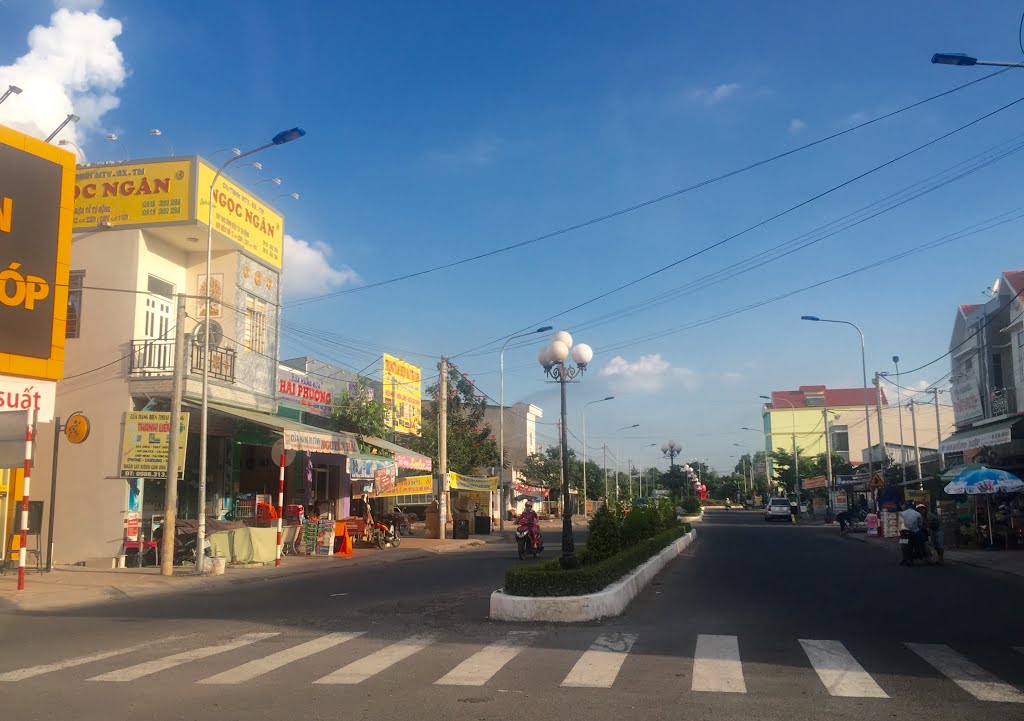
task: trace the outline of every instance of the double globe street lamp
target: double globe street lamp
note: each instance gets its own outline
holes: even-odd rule
[[[559,331],[553,335],[551,341],[538,355],[538,360],[548,377],[560,384],[561,411],[560,436],[561,465],[562,469],[562,530],[560,566],[566,569],[577,567],[576,561],[571,516],[567,439],[567,384],[583,373],[593,358],[593,351],[588,344],[579,344],[574,347],[571,335],[565,331]],[[570,348],[574,366],[565,364],[570,356]]]

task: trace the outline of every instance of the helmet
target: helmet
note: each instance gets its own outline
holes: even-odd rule
[[[531,500],[526,500],[525,504],[525,508],[530,509],[531,509],[533,505],[533,501]]]

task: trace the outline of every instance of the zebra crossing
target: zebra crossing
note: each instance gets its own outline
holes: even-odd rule
[[[449,638],[443,654],[430,652],[447,641],[438,633],[421,633],[395,640],[372,639],[363,631],[337,632],[293,640],[276,631],[243,633],[217,643],[201,642],[194,635],[170,636],[149,642],[51,661],[35,666],[0,671],[0,684],[23,682],[59,673],[63,684],[77,681],[116,684],[145,680],[179,668],[178,674],[190,675],[186,683],[227,686],[264,682],[278,672],[304,662],[329,673],[308,677],[317,685],[353,685],[408,676],[402,665],[426,660],[437,687],[477,687],[493,684],[495,677],[522,655],[532,655],[530,663],[544,663],[540,631],[509,631],[488,643],[470,647]],[[679,656],[661,654],[659,662],[679,688],[700,695],[749,693],[744,664],[742,639],[736,636],[701,634],[695,637],[692,654],[682,650]],[[837,697],[886,700],[899,691],[898,685],[880,674],[877,679],[839,639],[796,639],[793,643],[816,676],[822,692]],[[1024,692],[949,645],[907,643],[899,645],[922,665],[914,673],[931,671],[955,686],[963,697],[983,702],[1024,703]],[[604,631],[592,638],[570,668],[551,677],[553,684],[564,673],[558,686],[567,689],[612,689],[630,663],[641,663],[644,654],[641,634]],[[437,659],[457,658],[447,671]],[[1021,653],[1024,647],[1007,645],[1007,653]],[[201,663],[208,659],[216,668],[205,672]],[[231,663],[243,661],[223,670],[225,658]],[[177,651],[157,656],[160,648]],[[384,646],[370,652],[365,645]]]

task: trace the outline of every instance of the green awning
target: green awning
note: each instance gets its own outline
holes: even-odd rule
[[[1013,427],[1024,419],[1018,416],[956,432],[940,444],[940,452],[946,453],[962,452],[979,448],[983,446],[994,446],[1009,443],[1011,439]]]

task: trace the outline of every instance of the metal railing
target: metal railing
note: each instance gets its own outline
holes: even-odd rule
[[[174,376],[174,340],[158,339],[132,340],[132,349],[129,373],[131,377],[142,378]],[[211,348],[209,374],[213,378],[233,383],[235,379],[236,352],[232,349]],[[203,347],[198,345],[188,344],[191,348],[189,372],[199,376],[203,369]]]
[[[991,404],[992,416],[995,417],[1017,413],[1017,404],[1016,391],[1014,387],[992,389],[991,398]]]

